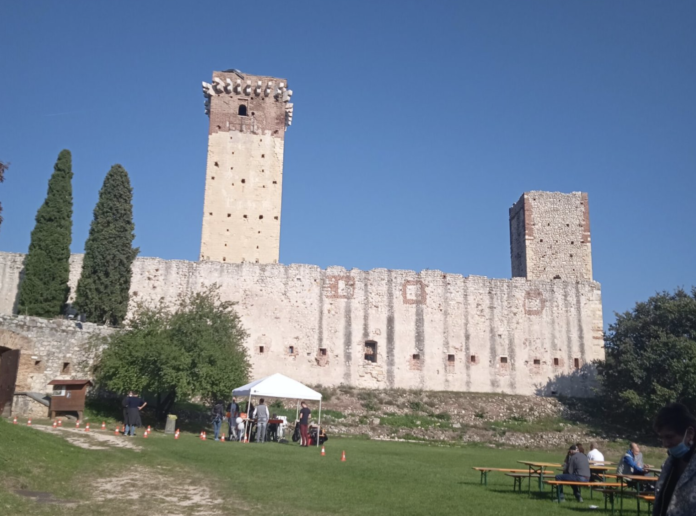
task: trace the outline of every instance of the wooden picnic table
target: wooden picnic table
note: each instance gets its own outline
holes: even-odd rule
[[[641,485],[645,484],[656,483],[658,479],[658,476],[636,475],[629,475],[617,474],[617,478],[619,479],[621,484],[620,493],[621,498],[620,503],[620,515],[622,515],[625,480],[635,483],[637,490],[635,493],[627,493],[628,496],[635,496],[637,500],[637,509],[640,514],[640,500],[639,496],[642,494],[641,489]]]
[[[472,467],[475,471],[479,471],[481,475],[480,484],[487,485],[487,474],[490,472],[500,472],[516,474],[522,474],[520,473],[528,474],[528,470],[522,469],[499,468],[485,467]]]
[[[548,480],[544,482],[552,486],[552,496],[555,488],[557,500],[560,502],[560,486],[576,486],[580,488],[585,487],[590,487],[590,495],[592,499],[592,491],[596,486],[604,489],[609,488],[615,488],[620,487],[620,483],[589,482]]]
[[[543,478],[546,473],[546,468],[558,468],[562,467],[562,464],[556,463],[552,463],[529,461],[518,461],[518,463],[524,464],[528,466],[529,470],[528,493],[531,494],[531,476],[538,476],[538,487],[539,491],[543,491]]]

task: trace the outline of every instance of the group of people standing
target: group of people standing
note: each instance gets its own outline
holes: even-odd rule
[[[255,426],[257,443],[264,443],[269,431],[276,432],[278,428],[268,425],[271,415],[263,397],[255,407],[250,400],[247,409],[247,425],[242,417],[241,408],[234,396],[225,411],[223,402],[219,401],[214,404],[211,412],[211,416],[215,441],[219,441],[223,420],[228,422],[228,441],[239,441],[250,440],[252,429],[252,419]],[[311,412],[306,403],[302,400],[298,423],[301,437],[301,446],[308,447],[309,440],[308,429]]]
[[[122,404],[124,423],[124,435],[132,437],[135,436],[135,429],[142,426],[140,412],[147,404],[147,402],[140,398],[138,394],[131,391],[129,391],[126,397],[123,397]]]

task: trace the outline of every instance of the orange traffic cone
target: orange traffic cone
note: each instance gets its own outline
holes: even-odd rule
[[[346,456],[345,451],[342,452],[342,456],[341,460],[342,462],[346,462]]]
[[[17,424],[17,417],[14,417],[13,422],[13,424]]]
[[[85,432],[89,432],[90,430],[90,425],[91,424],[87,423],[85,428]]]
[[[177,440],[179,439],[179,434],[178,430],[177,430],[174,435],[174,439]]]
[[[29,418],[27,422],[27,425],[30,426],[31,426],[32,422],[31,418]]]
[[[205,441],[206,439],[206,433],[204,430],[202,440]]]
[[[204,439],[204,433],[202,430],[199,436],[199,439],[202,440]]]
[[[76,422],[76,428],[79,428],[80,426],[80,422],[78,419]]]
[[[321,456],[325,456],[325,449],[323,445],[321,451]]]
[[[225,438],[224,433],[222,436],[221,434],[220,440],[221,442],[225,442]]]
[[[61,427],[62,427],[62,420],[58,420],[58,426]]]
[[[106,426],[104,421],[103,421],[101,426],[101,430],[106,430]]]
[[[55,420],[52,425],[52,426],[54,429],[57,428],[57,423]]]
[[[118,435],[116,436],[120,435],[120,431],[119,428],[116,428],[114,432],[114,435]]]
[[[151,432],[151,428],[150,425],[148,425],[147,430],[148,434],[149,433]]]
[[[125,434],[125,425],[122,425],[121,430],[121,432]]]
[[[147,438],[148,437],[148,433],[146,430],[143,435],[144,438]]]

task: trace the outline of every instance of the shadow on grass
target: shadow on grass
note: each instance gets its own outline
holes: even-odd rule
[[[564,419],[574,424],[583,425],[603,439],[609,440],[620,439],[635,441],[641,444],[653,446],[659,446],[652,429],[641,424],[635,425],[623,420],[618,421],[611,409],[612,405],[599,396],[596,368],[593,364],[586,364],[568,373],[561,373],[544,384],[537,384],[535,387],[537,396],[556,397],[564,408]]]

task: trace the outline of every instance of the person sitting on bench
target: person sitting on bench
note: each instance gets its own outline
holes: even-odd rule
[[[590,471],[589,462],[586,456],[578,450],[577,445],[572,445],[569,449],[567,461],[564,465],[563,474],[556,475],[555,479],[559,481],[584,482],[588,482],[590,477]],[[579,486],[571,486],[578,502],[583,502],[580,492]],[[558,484],[559,495],[557,500],[564,501],[563,486]]]

